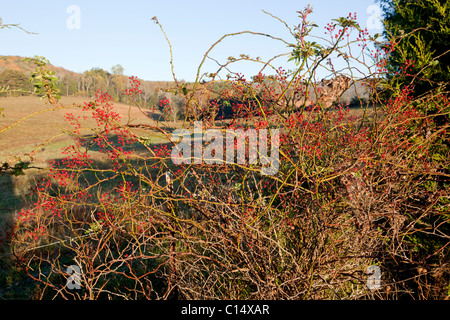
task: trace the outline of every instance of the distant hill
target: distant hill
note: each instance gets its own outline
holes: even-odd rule
[[[24,72],[28,76],[36,69],[36,65],[28,61],[24,61],[25,57],[17,56],[0,56],[0,72],[1,72],[7,69],[15,70]],[[74,77],[77,73],[66,69],[62,67],[58,67],[50,64],[49,68],[54,71],[57,76],[73,75]]]

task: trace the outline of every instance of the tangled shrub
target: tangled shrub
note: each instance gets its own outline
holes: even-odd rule
[[[233,109],[233,119],[219,121],[203,118],[201,130],[264,130],[272,134],[279,129],[279,167],[274,175],[261,175],[262,164],[248,160],[243,163],[209,163],[205,161],[174,164],[170,151],[179,141],[158,121],[143,123],[123,122],[107,93],[97,92],[96,100],[79,107],[86,116],[97,120],[97,129],[84,132],[81,118],[67,116],[73,127],[74,144],[63,151],[65,157],[53,162],[48,178],[41,181],[33,191],[34,205],[19,212],[12,241],[15,255],[30,276],[40,284],[39,296],[87,299],[111,298],[136,299],[325,299],[397,298],[407,295],[423,298],[442,298],[448,285],[448,202],[449,167],[448,140],[448,95],[431,93],[422,99],[411,99],[409,87],[399,92],[391,91],[384,77],[387,50],[374,54],[368,49],[371,39],[352,14],[327,25],[323,44],[307,41],[313,26],[307,19],[311,9],[299,12],[300,24],[291,30],[293,43],[271,37],[291,46],[290,59],[297,63],[297,70],[289,72],[248,56],[229,58],[211,78],[211,82],[226,83],[207,107],[214,113],[221,107],[216,101],[228,101]],[[376,90],[370,90],[370,102],[365,109],[355,111],[337,102],[351,82],[361,81],[353,73],[349,60],[367,73],[366,77]],[[202,78],[200,70],[192,89],[179,85],[179,93],[186,99],[186,115],[182,128],[193,130],[193,122],[198,119],[200,105],[196,91]],[[239,74],[232,74],[225,81],[219,78],[221,70],[240,60],[262,63],[261,72],[250,81]],[[382,272],[381,286],[368,286],[368,268],[375,264]],[[333,80],[320,83],[314,79],[315,70],[322,67],[331,69]],[[332,66],[339,58],[348,63],[347,73],[338,74]],[[132,99],[140,94],[136,78],[130,78],[132,89],[127,92]],[[157,134],[166,138],[167,143],[151,145],[148,137]],[[390,93],[390,100],[381,101],[379,87]],[[79,272],[79,289],[73,285],[75,266]],[[435,105],[433,113],[424,113],[421,105]],[[93,150],[103,154],[102,162],[91,158]],[[362,54],[352,55],[349,48],[358,44]],[[276,76],[265,76],[264,68],[272,68]],[[203,137],[206,149],[211,141]],[[374,60],[368,65],[367,54]]]

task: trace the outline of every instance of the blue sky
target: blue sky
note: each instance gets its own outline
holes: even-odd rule
[[[224,34],[246,30],[261,32],[288,39],[290,35],[283,24],[262,12],[267,11],[283,19],[291,26],[297,25],[299,21],[296,11],[301,10],[310,3],[314,10],[309,20],[319,25],[318,33],[324,31],[323,27],[334,18],[345,16],[356,11],[360,25],[366,27],[371,15],[368,9],[376,0],[350,0],[346,1],[326,0],[295,1],[291,0],[260,0],[256,1],[230,0],[217,1],[191,0],[187,1],[173,0],[156,1],[124,0],[96,1],[73,0],[69,1],[29,0],[8,1],[0,0],[0,16],[5,24],[19,23],[22,27],[37,34],[31,35],[15,28],[0,30],[0,55],[45,56],[53,64],[78,72],[97,67],[110,71],[112,66],[119,64],[123,66],[127,75],[134,75],[145,80],[172,80],[169,61],[169,48],[158,26],[150,18],[157,16],[173,46],[175,72],[178,79],[192,81],[195,77],[198,66],[209,47]],[[269,58],[279,53],[288,52],[288,48],[278,42],[266,38],[245,35],[226,40],[212,51],[210,55],[222,62],[229,56],[237,56],[242,53],[254,57]],[[235,71],[252,74],[257,67],[237,65]],[[217,68],[213,62],[208,62],[202,72],[214,72]],[[368,31],[372,34],[379,33],[383,30],[371,27]],[[75,11],[67,10],[74,5]]]

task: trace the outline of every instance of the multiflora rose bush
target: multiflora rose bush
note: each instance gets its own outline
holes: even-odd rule
[[[12,243],[17,260],[40,285],[40,297],[107,298],[204,298],[251,299],[346,298],[398,297],[402,291],[429,297],[432,291],[419,283],[415,290],[408,281],[399,281],[400,264],[417,267],[428,255],[437,266],[436,280],[444,281],[448,275],[445,262],[448,216],[444,214],[448,199],[448,124],[436,125],[435,120],[448,116],[448,98],[443,94],[431,95],[423,100],[412,100],[408,88],[393,93],[389,101],[380,101],[378,89],[382,85],[388,90],[389,83],[384,82],[385,57],[393,47],[382,52],[366,52],[370,39],[366,31],[359,28],[354,14],[327,24],[324,45],[308,41],[308,35],[314,27],[307,19],[312,10],[307,8],[299,13],[301,23],[290,31],[294,39],[289,54],[299,68],[291,72],[245,55],[238,59],[230,58],[218,71],[242,59],[262,64],[262,71],[250,81],[237,73],[222,81],[213,73],[211,83],[226,84],[207,105],[200,103],[197,91],[199,76],[192,87],[180,86],[178,92],[186,97],[186,119],[181,125],[188,130],[201,114],[205,130],[280,129],[280,167],[275,175],[261,175],[261,164],[173,164],[170,155],[174,144],[168,122],[135,123],[121,119],[107,93],[98,92],[95,100],[80,107],[82,115],[67,114],[66,118],[73,126],[74,145],[63,150],[63,158],[54,161],[48,177],[37,184],[32,196],[34,204],[19,213]],[[371,107],[357,113],[337,101],[346,88],[331,86],[332,93],[313,79],[316,68],[326,66],[333,72],[335,60],[340,58],[366,68],[371,88]],[[368,289],[366,269],[372,264],[379,265],[383,273],[383,285],[376,292]],[[435,234],[434,243],[425,256],[411,251],[417,234]],[[80,290],[67,285],[72,264],[81,269]],[[215,117],[224,105],[233,108],[232,118],[221,121]],[[140,95],[138,79],[131,77],[130,101]],[[97,128],[86,131],[83,125],[85,118],[96,119]],[[423,104],[437,105],[432,116],[421,111]],[[352,56],[348,46],[358,44],[363,53]],[[155,134],[167,139],[165,144],[150,144]],[[264,68],[272,68],[275,75],[264,75]],[[101,161],[92,157],[93,152],[103,154]],[[367,55],[373,58],[373,66],[366,63]],[[353,68],[349,65],[347,77],[351,77]],[[424,226],[425,220],[434,222]]]

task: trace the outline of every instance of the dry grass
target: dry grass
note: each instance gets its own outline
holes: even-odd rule
[[[61,105],[68,106],[67,108],[42,112],[47,109],[54,109],[51,105],[45,103],[45,101],[32,96],[24,97],[9,97],[0,99],[0,105],[4,110],[4,117],[0,118],[0,129],[13,124],[17,121],[29,115],[37,112],[41,112],[23,121],[14,127],[0,134],[0,161],[5,161],[14,156],[20,156],[37,149],[37,161],[40,162],[49,160],[57,156],[62,147],[69,145],[72,141],[71,137],[63,132],[71,128],[70,124],[66,121],[64,115],[69,112],[77,116],[90,115],[73,105],[81,105],[92,100],[85,97],[63,97],[60,102]],[[114,110],[120,114],[122,118],[122,124],[129,121],[132,123],[151,123],[151,120],[136,107],[118,103],[114,103]],[[84,129],[87,133],[96,126],[95,121],[90,117],[84,123]],[[49,141],[46,145],[40,148],[42,141]]]
[[[34,96],[25,96],[23,97],[7,97],[0,98],[0,108],[3,108],[4,117],[0,117],[0,130],[10,126],[31,114],[36,114],[26,119],[9,129],[0,133],[0,163],[6,162],[13,164],[17,162],[19,158],[25,161],[30,161],[29,154],[33,156],[32,165],[33,169],[26,170],[26,175],[20,176],[0,175],[0,236],[7,225],[11,224],[14,213],[18,211],[27,200],[25,196],[29,193],[29,189],[34,183],[35,179],[44,174],[49,166],[48,161],[62,157],[61,152],[63,148],[73,144],[73,138],[65,132],[73,127],[65,119],[65,113],[73,113],[75,117],[80,116],[89,116],[83,123],[83,132],[87,134],[96,126],[96,122],[88,112],[84,112],[76,106],[83,106],[85,102],[93,101],[86,97],[62,97],[60,105],[69,107],[53,111],[53,106]],[[154,124],[154,122],[136,107],[118,103],[114,103],[114,110],[121,115],[121,125],[127,122],[134,123]],[[152,142],[157,143],[162,140],[155,131],[154,137],[152,132],[147,130],[146,134],[152,135]],[[102,159],[100,152],[93,152],[94,160]]]

